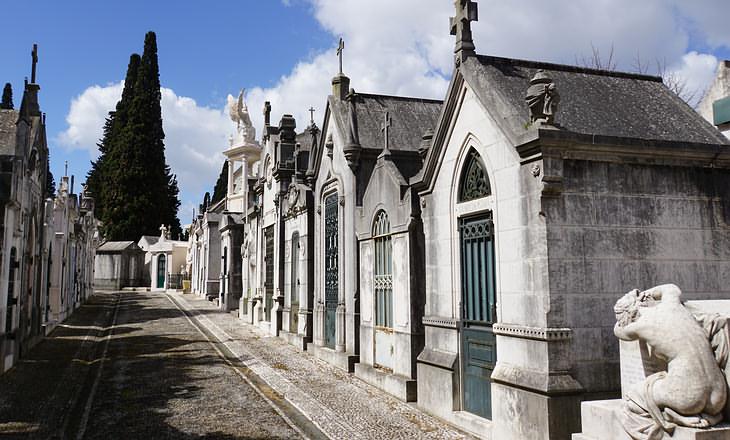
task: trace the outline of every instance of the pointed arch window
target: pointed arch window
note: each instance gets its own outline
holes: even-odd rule
[[[485,168],[479,154],[472,148],[469,152],[463,167],[459,190],[459,202],[464,202],[477,199],[491,195],[491,189]]]
[[[393,328],[393,305],[392,288],[393,284],[392,265],[392,244],[391,240],[389,220],[386,212],[382,210],[376,215],[373,226],[373,235],[375,251],[374,285],[375,291],[376,326],[380,327]]]

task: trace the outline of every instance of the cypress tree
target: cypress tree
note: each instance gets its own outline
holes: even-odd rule
[[[115,111],[111,111],[105,121],[102,139],[97,144],[100,154],[96,161],[92,161],[90,170],[87,175],[86,183],[89,190],[95,197],[95,215],[100,219],[105,220],[107,201],[107,190],[112,184],[109,170],[117,167],[118,153],[114,148],[117,135],[123,128],[128,118],[129,108],[134,95],[134,88],[136,84],[138,71],[141,59],[139,55],[135,53],[130,56],[121,99],[117,104]],[[102,233],[106,232],[103,224]]]
[[[50,169],[50,157],[47,163],[47,175],[46,182],[45,197],[50,198],[55,196],[56,190],[55,180],[53,175]]]
[[[123,115],[117,110],[112,128],[114,138],[102,171],[105,177],[104,213],[103,220],[106,238],[113,240],[136,240],[142,235],[156,235],[160,224],[168,225],[172,236],[179,237],[181,230],[177,214],[179,205],[177,180],[166,163],[164,151],[164,137],[160,102],[161,98],[156,39],[154,32],[148,32],[145,38],[144,51],[138,67],[132,98]]]
[[[10,110],[14,109],[14,105],[12,99],[12,87],[10,83],[6,83],[3,89],[2,98],[0,102],[0,109],[6,109]]]
[[[227,195],[228,175],[228,160],[224,161],[222,169],[214,188],[213,195],[211,200],[211,204],[214,204],[223,199]]]

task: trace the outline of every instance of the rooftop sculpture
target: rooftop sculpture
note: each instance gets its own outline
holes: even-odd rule
[[[237,129],[236,135],[231,137],[230,142],[232,146],[255,144],[255,140],[256,132],[251,120],[247,106],[244,99],[244,89],[242,89],[237,99],[234,98],[229,95],[228,100],[228,107],[231,120],[236,123]]]

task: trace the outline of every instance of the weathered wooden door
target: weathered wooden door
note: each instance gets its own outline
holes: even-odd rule
[[[339,287],[338,272],[338,198],[337,193],[333,193],[325,198],[325,270],[325,319],[324,332],[325,346],[335,349],[336,333],[336,312],[337,308]]]
[[[495,278],[494,231],[491,215],[460,219],[462,315],[461,344],[462,388],[462,401],[465,410],[482,417],[491,418],[491,385],[490,378],[496,363],[496,341],[492,328],[496,318],[495,297],[496,284]]]
[[[298,287],[299,283],[298,276],[299,254],[299,235],[296,231],[292,236],[291,243],[291,259],[290,282],[290,331],[296,333],[298,329],[298,322],[299,302]]]
[[[157,261],[157,288],[165,288],[166,268],[166,258],[165,254],[159,254]]]
[[[264,298],[265,312],[265,321],[271,322],[271,310],[273,306],[274,274],[274,226],[272,225],[264,229],[264,244],[265,252],[264,256],[265,262]]]

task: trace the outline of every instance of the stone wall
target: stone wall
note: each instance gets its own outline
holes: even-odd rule
[[[571,342],[572,374],[589,392],[619,391],[618,343],[612,331],[615,320],[612,309],[616,299],[633,288],[643,289],[665,283],[674,283],[682,289],[684,300],[730,298],[730,171],[710,168],[578,160],[564,160],[562,164],[562,193],[557,197],[543,197],[543,209],[547,219],[550,290],[550,327],[572,327],[573,333]]]

